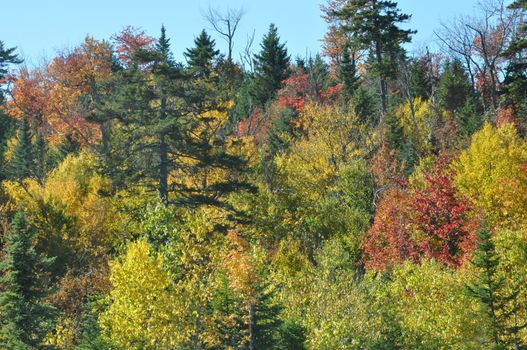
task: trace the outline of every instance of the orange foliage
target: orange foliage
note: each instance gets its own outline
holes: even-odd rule
[[[389,267],[408,259],[415,261],[419,260],[422,252],[414,239],[410,236],[412,215],[414,210],[411,196],[403,190],[398,188],[394,188],[389,190],[379,204],[377,210],[374,222],[367,235],[362,245],[365,255],[365,264],[366,268],[383,271]]]
[[[127,26],[118,34],[113,36],[112,39],[115,45],[115,49],[118,55],[119,60],[126,65],[130,63],[133,56],[136,51],[140,49],[147,49],[151,48],[156,39],[152,37],[146,35],[145,32],[137,28],[131,26]]]
[[[40,128],[52,143],[57,143],[65,136],[70,134],[78,141],[84,144],[96,143],[100,137],[100,132],[97,125],[87,121],[86,116],[88,115],[90,102],[100,93],[99,85],[112,76],[112,51],[106,43],[87,37],[82,45],[69,52],[60,54],[47,66],[30,72],[23,68],[14,84],[12,92],[12,100],[9,105],[9,114],[18,119],[27,116]]]

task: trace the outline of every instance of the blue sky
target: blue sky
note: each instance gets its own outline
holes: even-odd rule
[[[223,8],[227,7],[238,8],[242,7],[246,12],[241,24],[237,38],[235,50],[243,48],[248,34],[256,29],[255,50],[270,22],[275,23],[283,40],[287,41],[289,51],[293,56],[317,53],[320,49],[320,41],[326,29],[319,7],[323,0],[128,0],[19,0],[1,3],[0,38],[9,46],[17,46],[29,65],[38,64],[42,59],[52,57],[56,50],[74,46],[82,41],[85,35],[89,34],[99,39],[108,38],[126,25],[141,27],[150,35],[157,36],[161,24],[165,24],[173,45],[173,50],[177,58],[181,58],[181,54],[185,48],[192,46],[193,37],[208,25],[201,15],[209,6]],[[445,21],[456,15],[472,13],[477,0],[399,0],[399,6],[404,12],[413,14],[412,22],[408,26],[419,31],[414,40],[415,45],[420,46],[429,45],[433,38],[433,30],[437,28],[441,20]],[[218,47],[224,52],[225,46],[221,39],[217,39]]]

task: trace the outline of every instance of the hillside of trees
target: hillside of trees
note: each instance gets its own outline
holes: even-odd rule
[[[237,59],[232,51],[243,12],[211,10],[207,17],[213,30],[196,33],[194,44],[176,61],[169,38],[170,25],[153,34],[131,26],[102,41],[88,35],[80,45],[59,52],[39,66],[27,67],[14,46],[0,40],[0,349],[113,350],[266,350],[527,349],[527,1],[484,1],[473,15],[452,19],[435,29],[436,49],[409,50],[415,31],[408,28],[412,9],[401,9],[395,0],[327,0],[320,10],[329,27],[318,56],[293,58],[279,29],[271,23],[265,36]],[[228,40],[228,52],[219,52],[215,40]]]

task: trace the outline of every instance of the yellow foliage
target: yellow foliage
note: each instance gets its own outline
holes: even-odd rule
[[[14,203],[25,208],[33,217],[33,221],[43,224],[47,222],[42,211],[43,206],[50,205],[56,208],[62,208],[69,217],[74,218],[79,230],[79,235],[72,238],[73,232],[67,232],[68,238],[76,241],[76,245],[83,248],[103,246],[115,243],[114,233],[112,228],[119,219],[115,212],[109,199],[102,197],[101,193],[109,190],[109,181],[97,173],[95,168],[96,160],[94,155],[86,151],[77,156],[70,155],[55,170],[51,172],[43,185],[32,179],[26,179],[23,183],[4,181],[4,187]]]
[[[466,293],[467,271],[463,270],[454,271],[446,268],[436,261],[428,260],[418,265],[408,262],[396,268],[394,272],[393,281],[390,286],[391,294],[395,303],[398,316],[403,335],[403,349],[481,349],[481,341],[484,336],[484,327],[485,323],[477,302]]]
[[[109,308],[100,317],[100,323],[104,334],[122,349],[167,349],[176,348],[184,338],[179,325],[181,318],[179,311],[181,307],[176,302],[170,276],[163,268],[163,259],[151,253],[149,246],[145,241],[130,244],[123,260],[116,260],[111,265],[111,274],[110,278],[113,288],[110,294],[111,303]]]
[[[408,102],[399,106],[395,113],[398,121],[402,128],[406,136],[410,138],[414,145],[418,150],[423,151],[428,150],[430,146],[429,141],[432,130],[431,125],[432,119],[431,102],[427,100],[422,100],[419,96],[413,100],[412,105]]]
[[[305,136],[293,144],[287,154],[277,156],[276,161],[279,171],[287,184],[293,188],[307,200],[318,200],[321,193],[325,192],[344,166],[352,160],[364,155],[367,151],[364,147],[372,147],[372,139],[367,137],[365,128],[359,121],[358,117],[352,112],[346,112],[337,106],[322,106],[314,104],[308,104],[302,113],[300,121],[307,131]]]
[[[527,143],[519,137],[515,128],[512,124],[505,124],[498,129],[486,123],[482,129],[474,135],[470,147],[462,153],[457,161],[453,165],[456,172],[455,184],[463,195],[469,198],[476,206],[484,211],[489,221],[494,225],[506,225],[510,228],[516,227],[525,222],[527,211],[527,178],[525,174],[525,166],[527,162]]]

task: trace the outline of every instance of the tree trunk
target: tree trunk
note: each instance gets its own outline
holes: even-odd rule
[[[254,307],[252,303],[250,303],[249,306],[249,350],[254,350]]]
[[[168,145],[166,144],[164,132],[162,132],[160,136],[159,153],[159,162],[160,160],[159,169],[159,182],[158,187],[159,195],[161,200],[164,205],[168,205]],[[161,102],[161,112],[160,119],[163,120],[166,118],[166,106],[167,104],[166,97],[162,97]]]

